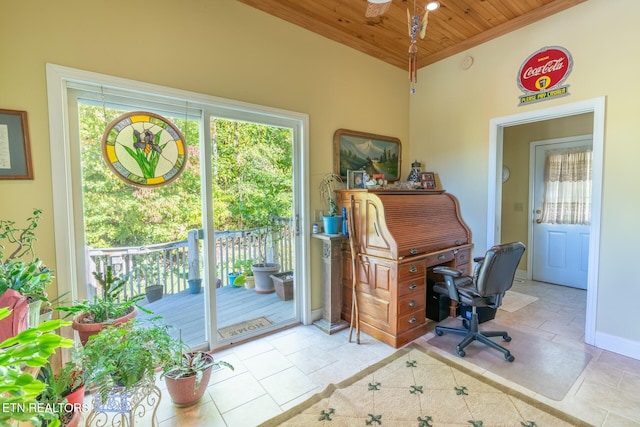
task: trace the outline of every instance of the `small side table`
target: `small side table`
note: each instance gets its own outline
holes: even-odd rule
[[[124,426],[133,427],[135,423],[135,417],[142,418],[146,415],[148,411],[151,413],[151,426],[158,426],[157,413],[158,406],[161,399],[161,392],[153,381],[144,381],[137,386],[127,390],[122,387],[114,387],[109,391],[106,401],[103,403],[99,392],[93,395],[92,402],[93,406],[91,411],[87,417],[86,424],[89,425],[95,421],[98,426],[107,426],[109,423],[110,414],[113,414],[110,425],[120,427]],[[149,422],[145,419],[145,426]]]
[[[343,235],[330,235],[322,233],[312,234],[313,237],[321,241],[323,246],[322,282],[324,302],[323,313],[323,318],[315,322],[315,325],[328,334],[332,334],[349,327],[349,323],[341,319],[342,301],[342,244],[347,237]]]

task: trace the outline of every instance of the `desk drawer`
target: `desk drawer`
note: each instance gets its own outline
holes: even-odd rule
[[[440,253],[433,254],[426,257],[426,266],[434,266],[443,264],[453,260],[455,257],[454,250],[447,250],[449,251],[444,251]]]
[[[415,292],[402,296],[398,300],[397,312],[398,316],[402,316],[420,309],[424,309],[426,305],[426,293],[422,291]]]
[[[398,281],[403,281],[419,277],[424,277],[426,268],[424,261],[420,260],[409,262],[398,265]]]
[[[425,309],[423,308],[410,313],[404,315],[398,316],[397,331],[398,334],[408,330],[424,324],[426,322],[426,318]]]
[[[471,259],[471,250],[469,249],[462,249],[464,250],[460,250],[455,254],[456,266],[459,266],[465,264],[470,263]]]
[[[423,274],[422,276],[418,276],[414,278],[400,282],[398,283],[398,287],[397,291],[398,299],[406,295],[410,295],[425,294],[426,290],[425,283],[427,277]]]

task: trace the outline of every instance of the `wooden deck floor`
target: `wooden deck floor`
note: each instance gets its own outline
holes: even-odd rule
[[[264,317],[273,324],[282,323],[294,319],[295,313],[294,300],[284,301],[279,298],[276,293],[264,294],[256,293],[254,289],[226,286],[216,289],[217,304],[217,322],[219,330],[243,322]],[[154,315],[161,315],[167,324],[171,325],[175,328],[173,335],[178,336],[178,330],[182,332],[182,340],[191,347],[206,343],[205,332],[204,292],[197,294],[192,294],[186,290],[176,294],[164,295],[162,299],[149,303],[145,298],[141,305],[152,311]],[[144,318],[151,317],[144,313]],[[254,324],[251,328],[259,327]]]

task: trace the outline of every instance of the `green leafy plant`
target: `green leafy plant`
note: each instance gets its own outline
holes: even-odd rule
[[[68,420],[73,416],[73,412],[67,412],[64,410],[71,409],[65,404],[70,403],[67,399],[68,395],[84,386],[85,385],[82,368],[78,363],[72,361],[64,364],[56,374],[49,362],[41,369],[38,375],[38,380],[44,383],[45,387],[42,393],[38,396],[37,401],[45,408],[54,408],[59,420],[63,422]],[[81,408],[73,408],[77,410]],[[46,423],[46,419],[42,420]],[[49,422],[48,426],[52,425]]]
[[[144,380],[153,381],[156,367],[163,367],[174,363],[174,355],[181,350],[176,341],[169,335],[167,326],[156,319],[144,322],[140,321],[130,321],[116,327],[110,326],[102,330],[98,334],[91,336],[81,352],[81,357],[83,369],[86,374],[86,380],[95,384],[98,388],[101,398],[105,401],[110,389],[118,385],[128,390]]]
[[[214,366],[224,366],[234,371],[234,367],[229,363],[221,360],[219,361],[214,360],[213,356],[208,353],[200,351],[188,352],[179,353],[174,363],[166,367],[161,376],[167,376],[175,379],[193,376],[196,376],[195,385],[195,390],[199,387],[205,370]]]
[[[44,367],[48,362],[49,357],[60,347],[69,347],[73,346],[73,340],[63,338],[53,332],[61,326],[67,326],[71,323],[59,320],[51,320],[42,323],[35,327],[29,328],[10,338],[0,343],[0,398],[0,422],[0,426],[11,426],[16,421],[29,421],[39,426],[42,418],[51,420],[50,427],[60,425],[57,415],[53,411],[35,412],[37,397],[46,389],[46,384],[36,378],[29,372],[29,368],[36,369]],[[0,307],[0,319],[7,317],[10,313],[9,309]]]
[[[66,362],[56,374],[49,362],[40,370],[38,377],[39,380],[46,384],[46,388],[38,397],[38,402],[53,403],[63,402],[65,396],[81,387],[85,384],[82,367],[78,364],[74,362]]]
[[[236,260],[233,266],[234,272],[238,273],[237,277],[235,278],[234,285],[239,286],[243,286],[246,282],[248,277],[253,277],[253,272],[251,268],[254,263],[253,259],[247,259],[245,260]]]
[[[28,297],[30,301],[38,299],[46,301],[47,297],[46,287],[51,283],[54,276],[53,271],[47,268],[41,260],[35,257],[33,245],[37,239],[35,231],[41,219],[42,210],[34,208],[32,216],[28,218],[26,227],[17,226],[14,220],[0,220],[0,296],[8,289],[12,289]],[[13,249],[5,258],[6,245],[12,245]],[[30,255],[31,259],[25,260],[21,258]]]
[[[114,275],[112,266],[107,266],[104,273],[92,272],[100,287],[100,292],[91,299],[77,302],[70,306],[64,306],[58,307],[55,309],[65,312],[69,315],[86,314],[77,320],[83,323],[107,323],[129,313],[135,307],[148,314],[152,314],[152,312],[137,304],[146,296],[142,295],[127,299],[121,299],[121,296],[128,280],[128,275]]]
[[[244,260],[236,260],[233,266],[234,270],[246,276],[252,276],[253,274],[251,267],[254,263],[255,262],[251,259],[248,259]]]

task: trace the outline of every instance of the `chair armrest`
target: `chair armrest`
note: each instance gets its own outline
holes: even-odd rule
[[[484,261],[485,257],[486,256],[480,256],[482,257],[477,257],[473,258],[473,261],[477,263],[482,262]]]
[[[455,269],[450,267],[442,266],[437,266],[433,268],[433,272],[437,274],[440,274],[453,277],[455,278],[463,275],[463,271]]]

